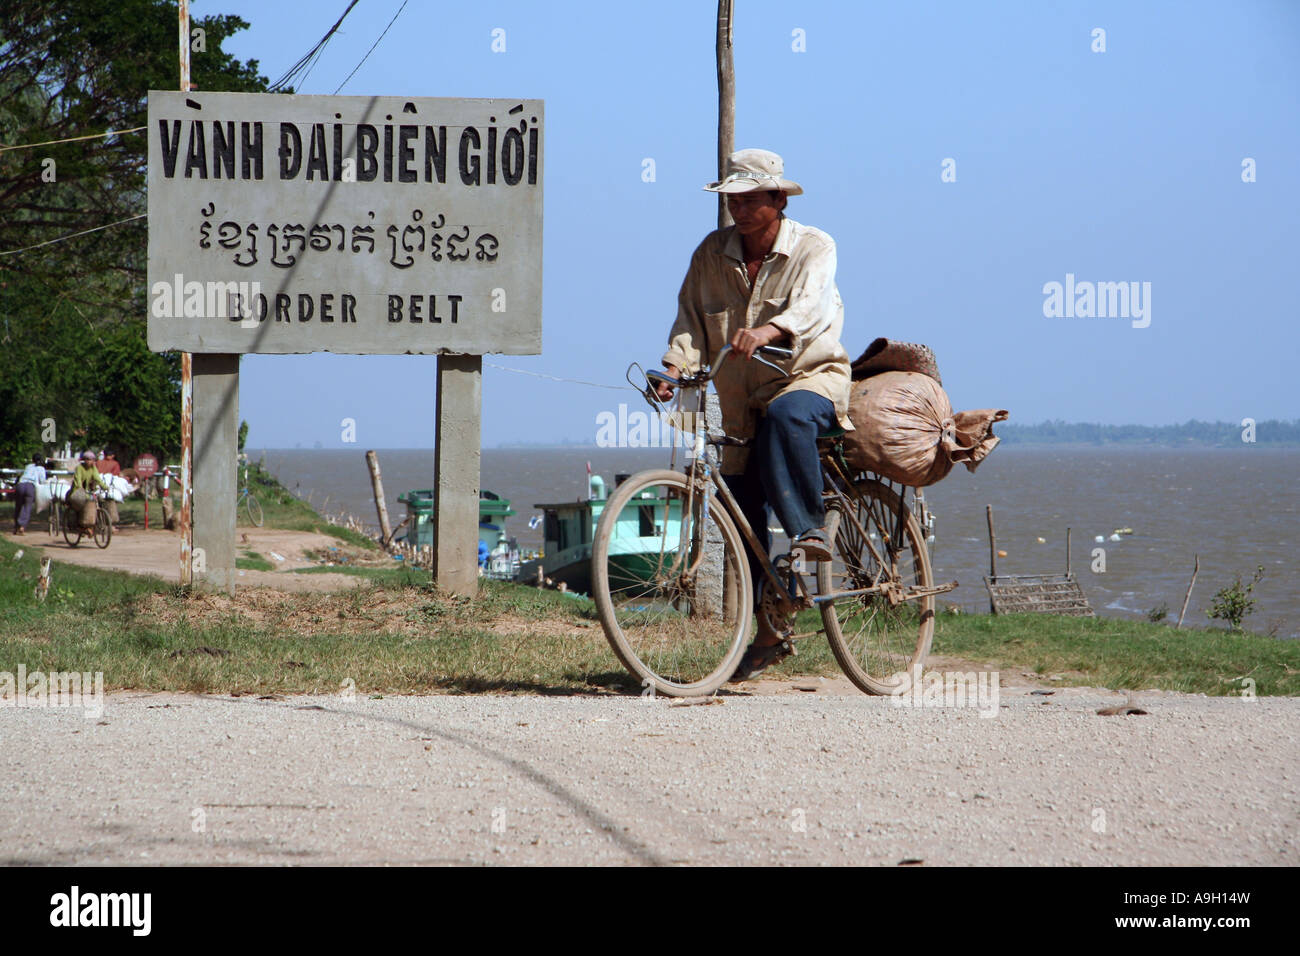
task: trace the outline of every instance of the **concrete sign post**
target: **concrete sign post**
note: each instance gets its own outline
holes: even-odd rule
[[[477,584],[462,572],[461,552],[476,576],[480,384],[481,357],[484,353],[537,354],[541,352],[543,103],[536,100],[355,97],[152,91],[149,100],[149,346],[156,351],[178,349],[194,353],[195,578],[233,588],[239,354],[251,353],[439,354],[437,583],[465,594]]]
[[[448,356],[439,357],[437,375],[438,415],[435,442],[435,467],[438,479],[435,488],[434,513],[437,519],[433,549],[433,574],[438,586],[459,594],[472,594],[477,590],[480,462],[479,424],[481,415],[481,355]],[[469,535],[458,532],[455,537],[443,533],[445,528],[471,528]],[[464,546],[467,541],[473,545],[472,549]]]

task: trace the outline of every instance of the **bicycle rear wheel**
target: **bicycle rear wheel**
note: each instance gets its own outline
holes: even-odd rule
[[[904,692],[921,673],[931,645],[934,628],[934,594],[917,591],[933,588],[932,572],[922,530],[909,509],[899,529],[899,495],[875,479],[859,479],[855,484],[856,495],[828,501],[827,530],[834,543],[834,559],[818,564],[818,586],[820,594],[868,589],[870,593],[848,596],[822,604],[821,611],[830,648],[845,673],[855,685],[868,694],[886,695]]]
[[[246,510],[249,518],[253,525],[259,527],[263,527],[264,515],[261,505],[251,493],[246,496],[245,501]]]
[[[688,500],[688,478],[666,469],[638,473],[618,487],[603,507],[592,548],[592,592],[606,636],[619,659],[644,687],[671,696],[701,696],[717,690],[735,671],[748,638],[753,602],[748,564],[740,534],[711,491],[703,499],[698,492]]]
[[[72,507],[65,507],[61,516],[60,521],[64,538],[70,546],[75,547],[79,545],[83,532],[81,526],[81,514],[78,508]]]

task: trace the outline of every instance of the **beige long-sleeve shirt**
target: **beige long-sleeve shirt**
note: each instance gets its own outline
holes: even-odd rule
[[[789,360],[770,359],[783,371],[737,356],[729,356],[714,381],[727,435],[743,438],[753,437],[759,413],[774,399],[789,392],[807,389],[832,401],[841,426],[849,431],[848,402],[851,382],[849,357],[840,343],[844,309],[835,283],[836,247],[828,234],[783,217],[773,248],[761,264],[752,289],[746,271],[741,237],[734,226],[713,231],[696,249],[679,294],[679,307],[663,362],[692,373],[705,363],[712,364],[737,330],[770,324],[788,333],[794,356]],[[722,472],[732,475],[744,469],[747,448],[724,447]]]

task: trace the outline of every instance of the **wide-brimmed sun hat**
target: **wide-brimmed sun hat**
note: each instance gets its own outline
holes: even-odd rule
[[[768,150],[750,148],[737,151],[729,155],[726,176],[720,181],[711,183],[702,187],[706,190],[722,193],[736,193],[779,190],[790,196],[800,195],[804,192],[800,184],[784,178],[784,164],[781,156]]]

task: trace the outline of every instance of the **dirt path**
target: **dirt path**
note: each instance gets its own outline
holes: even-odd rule
[[[69,546],[63,538],[53,539],[44,531],[30,528],[26,536],[8,536],[14,544],[24,548],[39,548],[57,562],[156,576],[173,583],[179,583],[179,534],[161,530],[130,527],[115,532],[108,549],[100,549],[87,537],[76,547]],[[295,569],[315,566],[318,562],[306,556],[306,552],[340,546],[339,540],[325,534],[274,529],[239,528],[236,548],[258,553],[276,566],[276,571],[239,570],[238,584],[269,587],[292,592],[311,592],[344,590],[364,582],[364,578],[340,573],[296,574]]]

